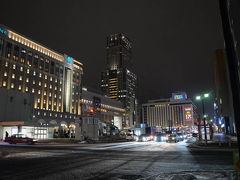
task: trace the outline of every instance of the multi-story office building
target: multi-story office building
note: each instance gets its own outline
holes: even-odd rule
[[[150,100],[146,104],[142,104],[142,111],[143,123],[148,125],[146,126],[151,127],[158,127],[167,128],[172,127],[170,128],[183,127],[190,127],[190,128],[194,126],[194,115],[196,107],[195,106],[189,98],[188,100],[187,94],[183,92],[177,92],[179,93],[174,93],[172,94],[172,98],[168,99]]]
[[[63,137],[67,137],[69,133],[73,134],[75,126],[75,119],[79,119],[81,112],[81,99],[83,66],[81,62],[65,54],[62,54],[50,49],[45,46],[22,35],[2,25],[0,27],[0,88],[5,88],[9,90],[18,91],[22,93],[28,93],[34,95],[34,109],[32,123],[28,128],[30,128],[28,135],[33,137],[40,138]],[[23,128],[17,128],[24,133],[24,122],[20,123],[10,123],[13,125],[8,127],[8,123],[3,118],[0,127],[7,131],[11,134],[13,126],[20,126]]]
[[[102,72],[101,83],[101,88],[103,92],[113,99],[116,99],[123,103],[124,107],[127,110],[128,116],[123,122],[123,127],[133,127],[136,121],[136,96],[137,76],[133,73],[132,68],[132,43],[127,37],[122,34],[115,34],[107,37],[106,56],[107,64],[106,71]]]
[[[87,118],[91,114],[91,110],[93,110],[94,118],[98,118],[98,123],[99,135],[107,135],[111,134],[111,130],[117,127],[118,131],[122,129],[122,122],[125,116],[126,111],[123,107],[122,103],[118,101],[102,95],[98,93],[91,91],[90,92],[87,88],[83,88],[82,95],[82,116],[83,118]]]

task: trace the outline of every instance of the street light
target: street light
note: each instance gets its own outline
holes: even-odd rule
[[[204,103],[204,99],[209,97],[209,93],[206,93],[196,96],[196,100],[201,100],[202,104],[202,111],[204,126],[204,130],[205,138],[205,142],[207,145],[207,135],[206,126],[205,117],[206,119],[207,115],[205,115]]]

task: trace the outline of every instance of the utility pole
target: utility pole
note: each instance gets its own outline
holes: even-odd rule
[[[203,116],[204,126],[205,140],[205,144],[207,144],[207,133],[206,128],[205,115],[204,102],[204,98],[200,99],[202,100],[202,108]]]

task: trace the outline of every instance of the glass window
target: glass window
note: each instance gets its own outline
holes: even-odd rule
[[[50,73],[53,74],[54,74],[55,63],[52,61],[51,62]]]
[[[28,52],[27,61],[27,63],[30,67],[32,64],[32,53],[30,52]]]
[[[14,49],[13,59],[16,61],[18,61],[19,55],[19,47],[17,46],[15,46]]]
[[[60,66],[56,65],[55,70],[55,75],[58,76],[59,76],[59,67]]]
[[[48,74],[49,70],[49,60],[46,59],[45,64],[45,72],[47,72]]]
[[[34,55],[33,67],[36,68],[38,68],[38,62],[39,56],[38,55]]]
[[[42,57],[40,57],[39,65],[39,69],[42,70],[44,69],[44,61]]]
[[[21,55],[20,62],[23,63],[25,62],[26,56],[26,50],[24,49],[21,50]]]
[[[11,55],[12,44],[11,43],[7,43],[6,51],[5,56],[6,58],[10,59]]]

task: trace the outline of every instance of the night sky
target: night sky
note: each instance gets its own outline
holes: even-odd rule
[[[185,91],[191,97],[200,92],[214,90],[215,86],[214,81],[214,71],[213,62],[215,49],[223,48],[223,42],[221,26],[217,0],[144,0],[109,1],[101,0],[73,1],[69,0],[65,1],[41,0],[42,1],[24,0],[6,0],[1,2],[0,23],[7,26],[24,35],[43,44],[44,45],[61,53],[65,53],[83,62],[84,66],[84,85],[99,89],[101,71],[105,69],[106,61],[105,54],[106,36],[115,33],[125,33],[133,42],[133,62],[139,81],[138,89],[140,102],[145,102],[149,99],[168,98],[175,91]]]

